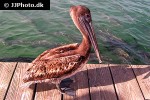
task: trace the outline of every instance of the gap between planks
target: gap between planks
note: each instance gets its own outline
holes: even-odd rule
[[[148,99],[150,100],[150,69],[150,65],[131,65],[132,68],[135,75],[140,88],[143,95],[145,99],[145,100],[149,100]]]
[[[110,64],[109,67],[110,67],[113,78],[115,85],[116,90],[119,100],[144,100],[143,94],[141,90],[140,91],[140,87],[137,80],[136,79],[136,75],[135,75],[133,70],[135,70],[129,65],[127,65],[123,64],[125,65],[121,64],[123,65],[119,64],[121,65],[115,64]]]
[[[0,81],[1,79],[0,84],[0,100],[6,99],[4,98],[6,97],[9,87],[10,87],[10,83],[14,74],[17,64],[16,62],[10,62],[8,63],[0,62]]]
[[[117,100],[116,94],[111,77],[110,71],[108,67],[108,64],[87,64],[83,69],[82,71],[78,72],[75,76],[77,82],[75,86],[77,87],[76,90],[77,88],[76,95],[77,93],[77,98],[69,97],[71,96],[64,95],[64,99],[62,100]]]

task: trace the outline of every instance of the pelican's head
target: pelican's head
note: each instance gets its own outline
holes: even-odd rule
[[[89,38],[92,45],[99,60],[99,64],[100,63],[102,62],[100,58],[98,47],[94,32],[94,30],[92,24],[92,19],[90,11],[87,7],[79,5],[77,6],[71,6],[70,9],[70,15],[73,21],[76,26],[80,31],[83,35],[83,36],[87,38],[87,37]]]
[[[79,27],[81,26],[80,20],[84,19],[83,18],[89,22],[87,23],[91,23],[92,21],[92,20],[91,16],[90,11],[87,7],[79,5],[80,6],[71,6],[70,9],[70,15],[74,23],[77,27],[77,28],[83,30]]]

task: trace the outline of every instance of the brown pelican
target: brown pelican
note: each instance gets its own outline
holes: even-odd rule
[[[41,54],[34,60],[29,68],[25,74],[25,75],[23,79],[24,83],[32,81],[33,82],[37,82],[45,80],[49,80],[50,82],[55,83],[57,87],[60,91],[61,93],[65,93],[64,92],[60,87],[60,82],[64,79],[69,77],[73,75],[77,72],[87,63],[89,56],[91,48],[91,44],[92,45],[98,58],[99,62],[100,63],[101,63],[101,59],[99,53],[98,47],[94,32],[92,24],[92,20],[91,16],[90,11],[87,7],[79,5],[78,6],[74,6],[70,7],[70,15],[75,25],[79,30],[81,33],[83,37],[82,41],[80,44],[76,43],[66,45],[58,47],[51,49],[45,51]]]

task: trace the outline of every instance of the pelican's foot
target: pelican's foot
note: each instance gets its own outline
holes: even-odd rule
[[[61,94],[64,94],[65,92],[62,88],[61,90],[60,84],[56,84],[57,89],[58,89]]]
[[[60,87],[63,88],[70,88],[72,83],[75,81],[71,80],[73,79],[67,78],[63,80],[62,80],[60,84]]]
[[[64,93],[70,95],[71,96],[75,96],[75,91],[71,86],[71,85],[74,81],[69,78],[63,80],[59,83],[61,84],[56,84],[56,86],[61,93],[64,94]]]

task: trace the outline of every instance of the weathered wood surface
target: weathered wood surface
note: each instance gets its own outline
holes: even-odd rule
[[[112,73],[113,78],[115,85],[115,86],[119,100],[144,100],[142,93],[140,90],[140,88],[137,82],[131,67],[128,65],[120,65],[122,66],[114,65],[109,65],[110,68]]]
[[[142,92],[143,92],[143,94],[145,98],[146,99],[150,99],[150,65],[132,65],[132,67],[134,71],[138,82]]]
[[[57,89],[56,88],[54,84],[46,83],[38,83],[37,85],[35,97],[35,100],[61,100],[61,95]]]
[[[23,82],[22,79],[25,72],[26,71],[29,64],[27,63],[18,63],[17,67],[16,68],[15,72],[12,78],[12,80],[10,84],[10,86],[8,92],[6,96],[6,100],[31,100],[33,96],[34,86],[33,84],[31,87],[21,87],[23,86]]]
[[[73,75],[72,80],[73,80],[76,82],[72,84],[74,84],[74,88],[76,91],[74,98],[72,95],[72,97],[65,94],[63,97],[65,97],[62,99],[67,100],[75,100],[73,99],[77,100],[75,99],[80,100],[90,100],[89,89],[88,81],[87,66],[84,66],[84,68],[74,76]]]
[[[6,94],[8,88],[13,74],[16,66],[16,63],[6,63],[0,62],[0,100],[3,100],[5,98]]]
[[[67,95],[68,94],[60,94],[55,85],[47,83],[44,83],[34,84],[29,87],[25,87],[25,88],[22,87],[23,83],[22,80],[23,76],[29,65],[29,63],[13,62],[14,63],[8,62],[0,62],[0,100],[150,100],[150,65],[134,65],[108,64],[87,64],[82,70],[72,77],[72,79],[76,81],[71,85],[74,87],[76,91],[75,92],[76,96],[72,97]]]
[[[87,66],[88,70],[89,81],[90,89],[91,99],[94,100],[117,100],[117,99],[114,86],[113,87],[113,82],[111,76],[109,68],[107,64],[106,65],[102,64],[102,65],[95,64],[91,64]]]

